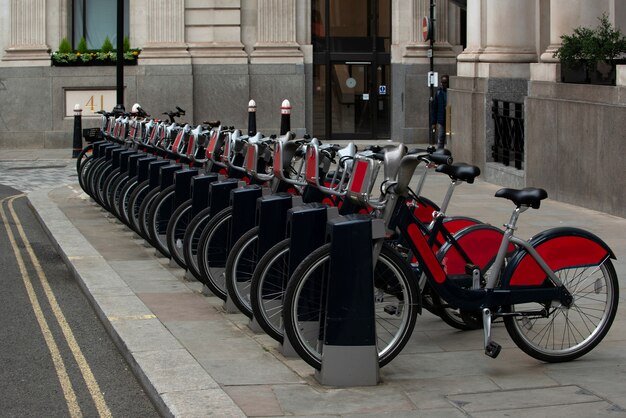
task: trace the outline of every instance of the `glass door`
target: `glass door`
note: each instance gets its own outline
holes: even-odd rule
[[[333,62],[330,69],[331,73],[330,82],[330,103],[331,131],[336,138],[341,134],[361,134],[372,135],[372,108],[371,103],[374,98],[372,94],[371,62]]]
[[[313,49],[313,135],[326,139],[369,139],[388,138],[390,133],[390,18],[391,0],[312,0],[312,21],[311,29]]]

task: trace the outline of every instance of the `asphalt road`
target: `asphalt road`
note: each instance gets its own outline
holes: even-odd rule
[[[0,213],[2,221],[0,234],[0,416],[15,417],[155,417],[159,415],[100,322],[92,308],[58,254],[28,205],[26,197],[14,189],[0,184]]]

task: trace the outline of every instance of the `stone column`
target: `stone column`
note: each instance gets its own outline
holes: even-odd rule
[[[190,57],[185,40],[185,17],[184,0],[146,0],[144,7],[146,11],[145,18],[147,22],[147,32],[146,43],[139,57],[143,64],[180,64],[182,59]],[[150,63],[145,61],[150,59]]]
[[[50,49],[46,42],[46,0],[10,0],[10,42],[8,47],[6,48],[3,60],[12,60],[31,61],[35,65],[40,65],[44,64],[41,60],[48,60],[47,65],[50,65]]]
[[[530,78],[530,63],[538,61],[535,45],[535,2],[531,0],[485,0],[481,2],[468,2],[468,47],[458,58],[458,74],[473,77]]]
[[[610,8],[609,1],[605,0],[592,1],[586,0],[550,0],[550,43],[546,50],[541,56],[541,62],[555,63],[559,60],[553,57],[554,52],[561,46],[561,36],[565,34],[571,34],[576,27],[581,26],[595,27],[600,22],[596,19],[601,16],[603,12],[608,12]]]
[[[427,56],[427,52],[430,47],[430,41],[423,41],[422,22],[423,17],[430,17],[430,0],[411,0],[409,10],[404,16],[409,17],[409,37],[403,57],[418,57],[422,58]],[[436,0],[435,19],[435,35],[434,53],[435,59],[442,58],[453,58],[456,57],[448,40],[449,28],[449,0]]]
[[[251,54],[251,63],[269,63],[273,64],[286,63],[303,63],[303,54],[296,40],[296,2],[292,0],[258,0],[257,25],[257,41]]]

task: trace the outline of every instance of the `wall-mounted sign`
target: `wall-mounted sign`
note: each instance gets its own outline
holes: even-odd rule
[[[386,85],[380,85],[379,88],[379,95],[386,95],[387,93],[387,89]]]
[[[98,117],[101,115],[94,113],[102,110],[111,111],[116,104],[117,97],[115,88],[110,89],[88,90],[77,90],[65,89],[65,117],[74,117],[74,108],[77,103],[82,110],[82,117]]]
[[[366,93],[362,95],[362,100],[367,101],[369,100],[369,95],[370,94]]]
[[[347,78],[345,83],[348,88],[352,88],[356,87],[357,82],[354,78],[350,77],[351,78]]]

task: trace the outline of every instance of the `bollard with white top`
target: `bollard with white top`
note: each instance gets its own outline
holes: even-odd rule
[[[74,106],[74,120],[73,143],[72,158],[77,158],[82,150],[82,139],[81,135],[82,131],[82,110],[79,103]]]
[[[291,110],[292,108],[288,99],[284,99],[281,105],[281,117],[280,136],[284,135],[291,130],[290,121]]]
[[[256,122],[256,111],[257,107],[255,101],[251,99],[249,102],[248,107],[248,135],[251,137],[255,135],[256,135],[257,131]]]

